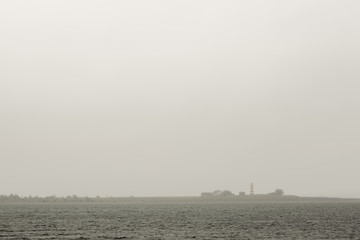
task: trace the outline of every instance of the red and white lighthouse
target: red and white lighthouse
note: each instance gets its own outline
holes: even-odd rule
[[[254,195],[254,185],[252,182],[250,185],[250,195]]]

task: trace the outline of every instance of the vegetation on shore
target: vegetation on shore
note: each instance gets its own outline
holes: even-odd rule
[[[317,197],[302,197],[290,195],[263,194],[247,195],[244,196],[238,195],[203,197],[198,196],[168,197],[98,197],[80,197],[76,195],[60,197],[54,195],[45,197],[31,196],[20,196],[16,194],[11,194],[9,195],[0,195],[0,203],[143,203],[160,202],[164,203],[169,202],[192,202],[196,203],[207,202],[278,202],[317,201],[350,201],[359,202],[360,199],[339,198]]]

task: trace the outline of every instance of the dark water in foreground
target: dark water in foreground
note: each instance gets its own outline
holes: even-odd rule
[[[137,204],[84,204],[6,204],[0,205],[0,239],[360,239],[360,203],[159,203]]]

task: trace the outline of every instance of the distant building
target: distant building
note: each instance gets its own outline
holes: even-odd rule
[[[201,197],[226,197],[235,196],[231,191],[227,190],[222,191],[218,190],[217,190],[213,192],[203,192],[201,193]]]
[[[231,191],[227,190],[222,191],[224,192],[220,192],[222,193],[218,196],[225,197],[234,196],[234,195]]]
[[[246,196],[246,193],[244,192],[239,192],[239,196]]]

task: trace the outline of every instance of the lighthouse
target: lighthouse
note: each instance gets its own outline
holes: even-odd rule
[[[250,194],[251,196],[254,195],[254,185],[252,182],[250,185]]]

